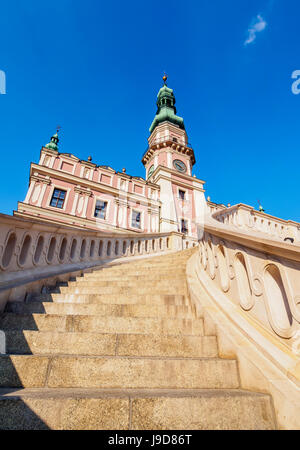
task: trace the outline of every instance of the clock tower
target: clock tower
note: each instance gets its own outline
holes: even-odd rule
[[[146,179],[160,186],[161,213],[160,218],[160,232],[177,231],[182,232],[190,236],[197,237],[197,230],[203,223],[204,214],[206,205],[203,186],[205,182],[192,175],[192,169],[195,162],[194,152],[188,141],[183,119],[177,115],[173,90],[168,87],[166,83],[167,79],[166,74],[163,78],[164,84],[157,94],[157,111],[149,130],[148,147],[142,158],[146,171]]]

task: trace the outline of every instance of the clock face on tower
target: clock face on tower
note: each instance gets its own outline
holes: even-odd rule
[[[148,178],[151,176],[154,171],[154,165],[152,165],[149,170],[148,173]]]
[[[176,170],[182,173],[185,173],[187,170],[187,168],[183,161],[177,159],[173,161],[173,165]]]

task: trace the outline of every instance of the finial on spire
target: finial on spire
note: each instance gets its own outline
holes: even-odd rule
[[[57,132],[58,134],[61,128],[61,126],[59,124],[57,127]]]
[[[166,85],[166,82],[168,77],[164,71],[163,82],[164,80],[164,85]]]
[[[261,212],[265,212],[265,211],[262,205],[261,206],[260,200],[258,200],[259,208],[260,213]]]

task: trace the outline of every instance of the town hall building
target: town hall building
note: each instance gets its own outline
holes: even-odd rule
[[[59,223],[69,226],[103,231],[149,233],[176,231],[197,238],[197,223],[202,222],[206,204],[204,193],[204,182],[192,174],[195,158],[194,151],[189,143],[183,119],[177,115],[174,92],[166,85],[167,77],[163,76],[164,83],[157,96],[157,111],[149,130],[148,147],[142,158],[142,162],[145,168],[145,179],[127,174],[125,169],[118,173],[112,167],[95,164],[90,156],[86,162],[71,153],[60,153],[58,145],[59,141],[58,132],[53,135],[50,142],[41,149],[39,163],[31,163],[29,187],[25,200],[19,203],[15,216],[31,218],[35,217],[51,223]]]

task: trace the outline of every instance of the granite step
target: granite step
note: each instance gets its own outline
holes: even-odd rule
[[[70,286],[66,287],[64,286],[59,288],[60,294],[73,294],[77,293],[86,294],[121,294],[119,295],[127,294],[133,295],[137,294],[141,295],[148,294],[155,294],[159,295],[170,294],[176,294],[185,295],[187,292],[187,286],[174,286],[174,288],[170,282],[169,286],[161,287],[156,286],[155,284],[143,287],[133,286],[128,286],[120,287],[112,285],[108,286],[100,287],[90,285],[86,286]]]
[[[0,318],[0,329],[5,331],[12,330],[26,330],[55,331],[66,332],[64,331],[79,332],[124,333],[131,333],[146,334],[150,333],[179,335],[183,334],[192,335],[203,335],[203,318],[194,319],[166,318],[123,317],[113,316],[69,315],[41,314],[26,314],[4,313]]]
[[[56,388],[34,389],[0,389],[0,430],[45,430],[49,429],[60,430],[212,430],[276,430],[271,398],[265,394],[258,394],[248,391],[224,389],[220,391],[207,389],[197,390],[169,390],[153,389],[149,390],[127,389],[118,390],[96,389],[75,389],[69,390]]]
[[[92,304],[70,303],[32,302],[27,303],[21,302],[9,302],[5,311],[20,314],[47,314],[70,315],[89,315],[112,316],[135,317],[148,317],[195,318],[196,309],[189,306],[179,305],[181,306],[169,305],[160,306],[149,304]]]
[[[71,356],[13,355],[0,355],[0,387],[38,387],[61,388],[115,388],[126,389],[130,388],[191,389],[238,389],[239,381],[236,360],[213,358],[179,358],[143,357]]]
[[[0,430],[45,430],[49,429],[60,430],[212,430],[275,430],[276,426],[273,414],[272,402],[270,396],[246,391],[225,389],[220,391],[207,389],[197,390],[171,390],[153,389],[149,390],[127,389],[118,390],[96,389],[74,389],[70,390],[55,388],[57,389],[0,389]]]
[[[7,354],[22,354],[55,355],[59,354],[70,355],[115,356],[178,357],[185,358],[218,357],[217,341],[215,336],[182,336],[147,334],[125,334],[77,332],[35,331],[6,331]]]
[[[152,281],[169,279],[167,280],[186,280],[185,271],[177,273],[177,272],[172,273],[168,272],[164,273],[160,271],[157,273],[153,273],[150,277],[149,274],[144,272],[138,276],[139,280],[150,280]],[[98,274],[89,274],[82,276],[77,276],[75,281],[81,282],[82,281],[113,281],[120,279],[120,274],[104,274],[100,273]],[[135,273],[127,273],[125,279],[132,281],[136,280],[137,276]]]
[[[157,294],[147,294],[143,295],[137,294],[131,295],[121,294],[87,294],[75,293],[71,294],[54,293],[50,294],[42,294],[33,297],[31,301],[38,302],[72,303],[97,304],[97,303],[104,304],[127,304],[161,305],[190,305],[187,296],[183,295],[163,294],[165,295]]]
[[[142,288],[149,289],[155,287],[155,289],[163,289],[170,288],[170,283],[173,289],[181,288],[182,286],[186,287],[186,280],[184,279],[180,280],[180,279],[171,280],[167,279],[153,281],[152,279],[142,280],[138,279],[134,280],[123,279],[121,278],[113,281],[109,280],[87,280],[75,281],[69,282],[67,287],[71,288],[78,287],[82,288],[87,287],[97,287],[101,288],[112,287],[121,289],[128,288],[138,290]],[[65,285],[61,287],[66,287]]]
[[[96,271],[83,275],[88,278],[88,275],[93,276],[105,277],[110,276],[118,276],[120,275],[125,276],[129,275],[130,276],[139,276],[141,275],[144,276],[146,272],[150,276],[155,276],[160,274],[167,277],[170,273],[174,277],[175,273],[181,276],[185,274],[185,267],[180,269],[178,268],[170,268],[172,267],[164,268],[148,268],[136,267],[138,268],[122,269],[102,269],[98,272]]]

